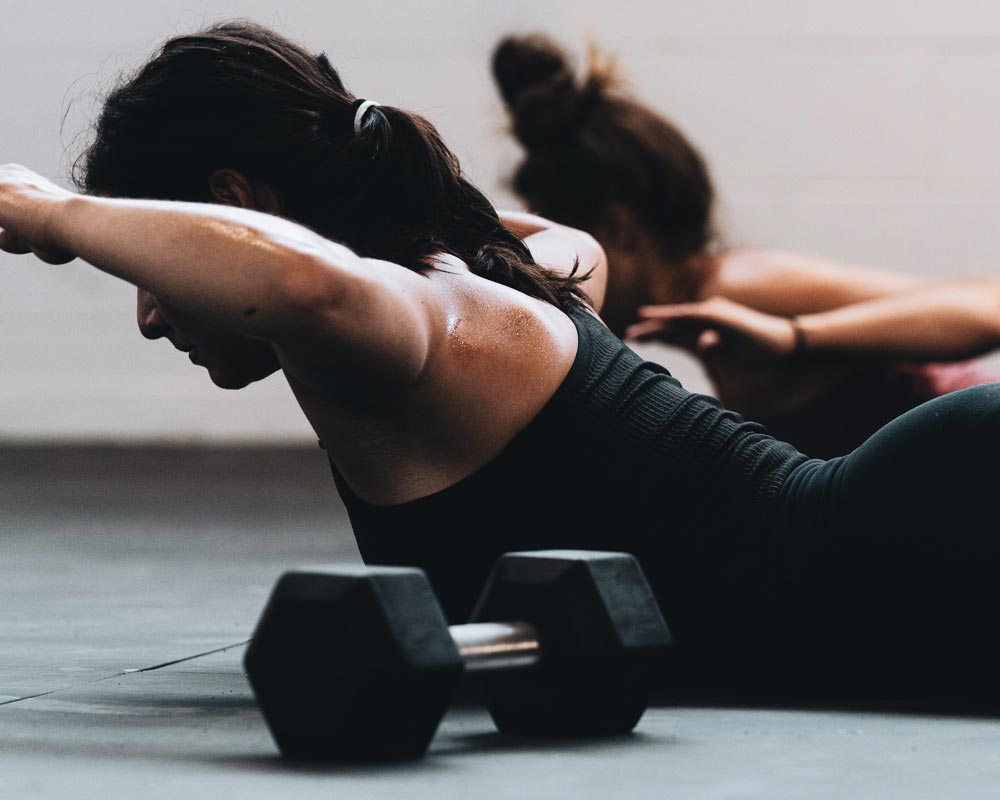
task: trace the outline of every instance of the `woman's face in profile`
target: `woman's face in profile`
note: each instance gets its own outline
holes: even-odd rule
[[[187,353],[192,363],[207,370],[212,381],[222,389],[239,389],[268,376],[281,368],[271,345],[262,341],[224,331],[191,318],[145,290],[139,289],[137,295],[137,321],[140,332],[148,339],[167,338],[176,349]]]

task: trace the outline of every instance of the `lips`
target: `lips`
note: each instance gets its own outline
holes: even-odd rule
[[[197,346],[193,343],[188,341],[171,339],[171,342],[176,349],[182,352],[187,353],[192,363],[197,363]]]

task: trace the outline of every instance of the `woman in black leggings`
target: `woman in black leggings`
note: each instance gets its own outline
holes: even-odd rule
[[[77,171],[79,193],[67,190],[22,166],[0,166],[0,248],[64,264],[76,258],[138,286],[138,325],[148,339],[166,338],[223,388],[236,389],[280,371],[327,452],[365,561],[425,567],[452,621],[465,618],[496,556],[508,550],[570,547],[633,552],[645,567],[676,637],[676,656],[665,674],[671,686],[838,691],[877,687],[890,669],[894,687],[928,694],[952,690],[955,664],[991,669],[992,588],[981,580],[997,562],[989,529],[971,521],[992,511],[994,416],[1000,400],[992,385],[933,401],[894,422],[849,457],[825,462],[810,459],[707,396],[687,392],[660,366],[644,361],[609,331],[599,319],[606,269],[603,252],[590,235],[528,215],[499,213],[467,180],[429,122],[415,115],[353,96],[329,62],[259,25],[233,21],[172,39],[109,96]],[[779,319],[766,345],[788,356],[799,341],[794,325]],[[895,683],[897,667],[920,677]]]

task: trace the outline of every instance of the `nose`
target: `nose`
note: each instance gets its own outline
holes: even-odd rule
[[[153,340],[166,336],[170,327],[163,317],[161,313],[155,297],[150,293],[140,289],[137,294],[137,322],[140,332],[145,338]]]

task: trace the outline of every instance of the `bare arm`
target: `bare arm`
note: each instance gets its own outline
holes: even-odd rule
[[[421,373],[428,354],[434,311],[420,276],[395,265],[365,259],[293,222],[256,211],[196,203],[98,198],[73,194],[20,166],[0,166],[0,248],[14,253],[35,252],[56,264],[78,256],[99,269],[152,292],[188,314],[234,332],[272,342],[300,362],[367,371],[381,380],[412,381]]]
[[[640,339],[655,339],[687,349],[699,357],[723,402],[751,418],[775,418],[792,412],[837,384],[869,360],[898,361],[954,360],[984,355],[1000,346],[1000,283],[992,280],[930,287],[796,318],[802,335],[798,339],[792,318],[767,314],[723,298],[713,298],[702,302],[640,308],[641,320],[630,327],[626,335]]]
[[[897,271],[836,262],[808,255],[776,250],[739,249],[720,255],[715,279],[706,289],[706,296],[720,296],[764,312],[784,316],[819,312],[916,289],[934,283],[930,279]]]
[[[955,360],[982,356],[1000,346],[1000,281],[985,278],[951,281],[821,313],[801,315],[797,319],[804,337],[803,347],[810,353],[839,355],[865,355],[915,360]]]
[[[499,211],[500,218],[505,227],[524,242],[537,263],[563,274],[569,274],[578,262],[578,274],[585,275],[590,271],[590,276],[582,287],[592,302],[594,310],[599,312],[603,304],[607,281],[607,258],[601,245],[589,234],[581,230],[556,223],[542,217],[525,212],[513,211]]]
[[[798,346],[804,356],[871,357],[910,360],[956,360],[984,355],[1000,346],[1000,281],[989,279],[968,279],[941,283],[839,308],[795,317],[803,337]],[[629,328],[627,335],[644,339],[659,339],[702,352],[728,342],[764,358],[785,358],[796,352],[796,332],[789,318],[763,313],[720,297],[697,303],[645,307],[640,310],[641,321]]]

